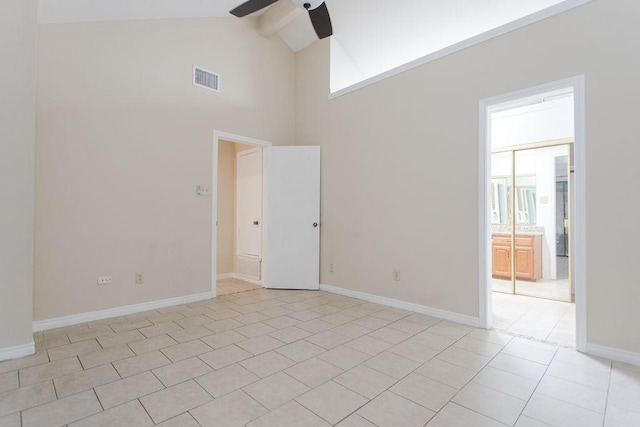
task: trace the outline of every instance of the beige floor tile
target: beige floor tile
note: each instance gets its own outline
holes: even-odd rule
[[[360,365],[334,378],[334,381],[369,399],[373,399],[398,381],[394,377],[389,376],[363,365]]]
[[[306,338],[306,340],[327,350],[337,347],[350,341],[351,339],[345,336],[329,330],[311,336]]]
[[[389,389],[391,391],[401,396],[411,400],[433,411],[438,411],[457,393],[458,389],[452,387],[431,379],[418,374],[412,373]]]
[[[454,402],[469,409],[473,410],[508,425],[514,425],[526,404],[526,400],[521,400],[514,397],[474,383],[472,382],[463,388],[452,400]]]
[[[56,399],[56,393],[52,381],[45,381],[29,386],[25,386],[5,392],[0,394],[0,417],[29,408],[49,402]]]
[[[175,340],[168,335],[162,334],[149,338],[137,341],[131,342],[127,344],[137,355],[139,355],[161,349],[178,344]]]
[[[140,401],[155,423],[164,421],[211,401],[212,397],[200,386],[193,379],[140,398]]]
[[[636,388],[631,388],[616,384],[611,384],[609,391],[608,400],[609,405],[613,406],[633,412],[640,413],[640,409],[639,405],[640,399],[640,390]]]
[[[523,414],[554,427],[591,427],[602,426],[604,417],[603,414],[588,410],[554,398],[536,392],[529,401],[524,409]]]
[[[0,417],[0,427],[21,427],[21,414],[18,412],[2,417]]]
[[[260,313],[270,318],[275,318],[283,316],[285,316],[293,312],[283,307],[277,306],[265,309],[260,311]]]
[[[352,322],[355,318],[347,315],[343,313],[333,313],[324,316],[318,319],[327,322],[335,326],[338,326]]]
[[[513,338],[512,336],[499,332],[491,330],[481,329],[475,329],[467,335],[470,338],[478,339],[482,340],[496,344],[503,345],[503,346],[509,343]]]
[[[253,313],[246,314],[239,316],[235,317],[234,320],[238,321],[244,324],[245,325],[261,322],[265,320],[269,320],[271,318],[270,317],[263,314],[257,312],[253,312]]]
[[[192,410],[191,413],[198,423],[204,427],[216,427],[220,425],[222,419],[226,427],[241,427],[268,412],[265,408],[241,390],[239,390],[222,397]]]
[[[386,391],[363,407],[357,413],[358,415],[373,423],[379,427],[413,427],[424,426],[427,421],[433,417],[434,412],[423,407],[392,392]]]
[[[461,366],[455,365],[439,359],[435,358],[429,361],[414,372],[455,388],[460,389],[470,381],[477,373],[476,371],[465,368]]]
[[[178,342],[183,343],[205,337],[213,335],[212,331],[201,325],[196,325],[185,329],[169,333],[168,335]]]
[[[296,363],[274,351],[269,351],[252,358],[245,360],[239,363],[244,367],[260,377],[264,378],[286,369],[294,365]]]
[[[432,349],[440,351],[444,350],[454,344],[457,341],[454,339],[445,337],[431,333],[427,330],[419,333],[412,337],[408,341],[422,344]]]
[[[640,425],[640,412],[634,412],[612,406],[608,406],[605,418],[604,427],[636,427]]]
[[[186,329],[193,328],[191,327],[203,325],[212,322],[212,319],[204,314],[200,314],[192,317],[188,317],[181,319],[175,320],[175,323]]]
[[[306,310],[296,311],[288,315],[288,316],[298,320],[302,322],[306,322],[323,316],[317,312],[310,310]],[[294,309],[292,304],[291,306],[286,306],[287,309]]]
[[[159,335],[166,334],[177,331],[183,329],[178,325],[171,321],[161,323],[157,323],[152,326],[146,327],[139,329],[139,330],[144,336],[148,338]]]
[[[268,335],[273,337],[287,344],[303,339],[312,335],[310,332],[301,329],[294,326],[289,326],[291,327],[283,328]]]
[[[413,313],[407,311],[395,309],[383,309],[385,310],[378,311],[371,314],[371,316],[386,320],[393,322],[404,318],[408,316]]]
[[[173,362],[177,362],[189,358],[209,352],[213,349],[200,340],[195,340],[172,346],[163,348],[160,351]]]
[[[492,389],[526,401],[530,398],[538,384],[538,381],[487,366],[473,379],[473,382]]]
[[[388,351],[380,354],[370,359],[363,364],[367,366],[392,377],[396,379],[401,379],[420,366],[419,363]]]
[[[449,403],[425,426],[430,427],[449,427],[453,426],[460,427],[504,427],[504,424],[500,423],[481,414],[458,405],[454,403]]]
[[[325,321],[318,319],[314,319],[308,321],[302,322],[296,325],[298,327],[314,334],[321,332],[326,331],[334,327],[335,325]]]
[[[84,392],[67,397],[33,408],[26,410],[22,413],[22,423],[23,427],[36,427],[61,426],[97,413],[101,412],[102,408],[92,389]]]
[[[12,371],[0,375],[0,393],[10,390],[15,389],[19,387],[18,375],[18,371]]]
[[[204,338],[201,340],[211,347],[215,349],[223,348],[228,346],[248,339],[248,338],[232,330],[221,332]]]
[[[335,424],[348,416],[348,415],[357,410],[368,402],[368,399],[332,381],[329,381],[321,385],[297,398],[296,401],[322,418],[332,424]]]
[[[54,382],[58,398],[61,398],[105,384],[113,382],[121,379],[112,365],[107,364],[101,366],[56,378]]]
[[[49,355],[50,360],[53,361],[67,358],[96,351],[101,349],[101,347],[95,339],[89,339],[91,340],[81,341],[75,343],[57,347],[52,348],[47,351]]]
[[[469,351],[486,356],[492,358],[498,354],[502,349],[503,345],[493,343],[482,340],[477,339],[467,336],[466,336],[458,340],[453,346],[459,348]]]
[[[349,342],[345,345],[352,348],[364,353],[368,354],[370,356],[374,356],[392,347],[392,344],[382,340],[369,336],[363,336]]]
[[[130,342],[145,339],[145,336],[141,334],[138,330],[131,330],[118,333],[112,335],[108,335],[102,336],[97,338],[101,346],[105,348],[122,345]]]
[[[386,320],[369,315],[356,319],[353,323],[367,328],[375,330],[384,327],[394,322]]]
[[[135,356],[132,350],[128,347],[123,345],[100,350],[91,353],[83,354],[78,356],[85,370],[113,362],[119,360]]]
[[[267,335],[257,337],[253,338],[243,341],[237,343],[236,345],[251,353],[255,355],[261,354],[274,349],[284,346],[286,344],[276,339]]]
[[[296,402],[290,402],[277,409],[266,414],[247,425],[247,427],[299,427],[303,426],[308,427],[327,427],[331,425],[319,417]]]
[[[450,347],[436,356],[438,359],[443,360],[456,365],[479,371],[481,369],[491,360],[491,358],[454,347]]]
[[[319,355],[318,358],[319,358],[344,370],[350,369],[358,365],[371,358],[371,356],[348,346],[345,345],[335,348]]]
[[[145,427],[154,426],[153,422],[138,400],[134,400],[127,403],[99,413],[69,425],[69,427]]]
[[[620,385],[626,387],[640,389],[640,371],[633,370],[623,369],[617,367],[613,367],[611,374],[611,383],[616,385]]]
[[[42,351],[33,355],[15,359],[0,362],[0,374],[30,367],[43,364],[49,362],[48,354],[46,351]]]
[[[308,391],[309,387],[298,381],[292,377],[281,372],[253,383],[243,388],[244,391],[269,410],[273,410],[282,405],[294,399],[300,395]]]
[[[119,373],[121,377],[125,378],[133,375],[160,367],[172,362],[159,351],[155,351],[113,362],[113,365]]]
[[[243,326],[243,324],[233,319],[229,318],[230,319],[218,320],[209,322],[202,325],[214,333],[218,333],[237,328]]]
[[[212,372],[212,368],[208,365],[196,357],[184,360],[152,370],[153,374],[163,383],[165,387],[169,387],[193,378]]]
[[[252,357],[254,355],[234,345],[231,345],[226,347],[202,354],[198,357],[213,368],[217,370]]]
[[[71,358],[62,359],[43,364],[19,370],[20,385],[24,386],[43,381],[47,381],[56,378],[72,373],[78,372],[82,370],[82,367],[79,362],[77,357],[69,357]]]
[[[110,327],[106,325],[101,325],[103,326],[92,328],[87,328],[79,330],[71,331],[67,335],[71,343],[87,340],[103,336],[113,335],[115,333]]]
[[[598,369],[594,370],[582,366],[564,362],[556,359],[554,359],[547,370],[546,375],[555,377],[570,381],[587,386],[603,390],[608,390],[610,380],[614,382],[608,369],[605,371]]]
[[[134,376],[95,388],[95,391],[103,407],[107,409],[120,405],[126,402],[157,391],[165,388],[151,372],[145,372]]]
[[[555,350],[537,347],[532,345],[524,344],[521,341],[513,340],[503,348],[502,353],[513,356],[518,357],[535,362],[547,365],[549,365],[555,354]]]
[[[525,415],[521,415],[515,425],[515,427],[548,427],[548,424],[546,424],[542,422],[526,416]]]
[[[156,425],[158,427],[201,427],[199,423],[195,420],[191,414],[187,412],[182,414]]]
[[[586,409],[604,414],[607,400],[607,390],[600,390],[551,376],[545,376],[540,382],[536,389],[536,393],[542,394]],[[640,395],[640,389],[638,394]]]
[[[255,323],[235,329],[235,331],[249,338],[254,338],[262,335],[266,335],[272,332],[276,332],[276,329],[261,322],[257,322],[259,323]]]
[[[413,334],[408,333],[397,329],[386,326],[368,334],[368,336],[387,342],[391,344],[398,344],[410,338]]]
[[[353,339],[363,336],[369,333],[373,332],[373,330],[353,323],[349,323],[347,324],[341,325],[330,330],[331,331],[347,337]]]
[[[310,387],[316,387],[334,378],[342,373],[344,370],[333,365],[318,358],[312,358],[293,366],[285,371],[286,373]]]
[[[370,422],[364,418],[356,414],[353,414],[348,417],[336,425],[338,427],[376,427],[376,425]]]
[[[36,351],[40,351],[59,346],[70,344],[71,342],[66,334],[60,334],[49,337],[45,337],[44,335],[39,338],[38,337],[34,337],[36,347]]]
[[[301,340],[284,346],[276,349],[277,352],[292,360],[296,362],[301,362],[308,359],[319,355],[325,351],[323,348],[311,343],[304,340]]]
[[[417,342],[410,340],[401,343],[390,348],[388,351],[419,363],[424,363],[436,356],[440,351],[432,348],[422,343]]]
[[[548,366],[520,358],[501,353],[492,359],[488,366],[490,366],[528,378],[536,380],[540,380],[544,374]]]
[[[238,364],[234,364],[195,379],[204,389],[216,399],[227,394],[237,390],[259,380],[257,376]]]
[[[392,323],[387,326],[394,329],[395,329],[414,335],[425,330],[428,326],[423,324],[414,322],[406,319],[409,318],[405,318]]]
[[[295,325],[301,323],[301,321],[285,315],[277,317],[267,320],[266,319],[263,323],[271,327],[278,329],[284,329]]]
[[[142,318],[134,320],[128,320],[112,324],[110,324],[111,329],[117,333],[122,332],[128,331],[145,327],[151,326],[154,324],[145,318]]]

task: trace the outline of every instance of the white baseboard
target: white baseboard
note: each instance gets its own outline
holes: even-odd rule
[[[229,279],[234,278],[235,274],[236,273],[224,273],[220,274],[217,274],[216,279],[219,280]]]
[[[186,304],[216,297],[213,292],[205,292],[207,293],[196,294],[173,298],[119,307],[103,310],[60,317],[56,318],[36,321],[33,322],[33,331],[35,332],[82,323],[125,315],[156,309],[174,305]]]
[[[450,321],[476,327],[480,327],[480,319],[478,318],[438,309],[422,305],[407,302],[379,296],[329,285],[320,284],[320,290],[342,295],[375,303],[401,309],[407,310]]]
[[[603,357],[615,361],[622,362],[638,366],[640,366],[640,353],[630,351],[622,349],[611,347],[595,344],[587,343],[587,353],[594,356]]]
[[[30,343],[21,345],[3,348],[0,349],[0,361],[31,355],[35,353],[35,344],[33,340]]]

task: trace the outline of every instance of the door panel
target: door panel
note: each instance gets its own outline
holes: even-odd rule
[[[236,252],[241,255],[246,255],[254,257],[262,257],[262,194],[263,188],[262,175],[263,171],[262,158],[262,148],[241,151],[237,155],[236,211],[237,245]]]
[[[267,159],[266,188],[267,193],[266,204],[265,279],[267,288],[292,289],[319,289],[320,167],[320,147],[311,146],[269,147],[265,152]]]

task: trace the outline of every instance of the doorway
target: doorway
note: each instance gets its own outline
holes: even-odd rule
[[[262,147],[220,139],[218,145],[217,182],[217,227],[216,256],[217,260],[216,283],[218,295],[222,295],[256,289],[262,286],[262,204],[263,178]]]
[[[582,77],[577,77],[484,100],[480,102],[481,113],[480,232],[481,271],[480,280],[481,324],[514,334],[574,347],[583,352],[586,348],[586,313],[584,252],[580,249],[584,238],[584,146],[584,102]]]

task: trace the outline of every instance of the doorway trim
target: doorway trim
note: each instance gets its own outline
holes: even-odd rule
[[[574,124],[575,128],[574,143],[574,171],[573,248],[574,265],[573,274],[575,289],[576,323],[576,350],[583,352],[587,352],[587,302],[586,247],[586,179],[585,112],[585,81],[584,74],[484,99],[479,101],[479,174],[478,178],[479,262],[479,318],[481,327],[488,329],[492,327],[492,304],[490,280],[491,266],[491,230],[487,214],[491,195],[487,183],[490,176],[490,130],[489,118],[491,113],[498,105],[517,102],[530,97],[535,97],[545,93],[569,88],[573,89],[574,105]]]
[[[214,130],[213,134],[212,155],[212,186],[211,190],[212,214],[212,239],[211,243],[212,271],[212,284],[211,286],[213,297],[217,297],[217,229],[218,183],[218,157],[219,141],[221,140],[264,148],[272,146],[271,142],[220,131]],[[263,152],[263,213],[265,212],[266,204],[266,187],[265,172],[267,169],[267,156]],[[265,240],[267,224],[263,219],[262,235]],[[262,256],[264,265],[265,254],[263,244],[263,252]],[[266,283],[264,274],[262,278],[262,284]]]

